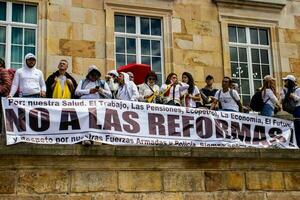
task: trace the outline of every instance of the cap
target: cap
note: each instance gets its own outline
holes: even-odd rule
[[[270,75],[266,75],[263,80],[276,80]]]
[[[119,75],[117,71],[116,70],[112,70],[108,72],[108,74],[112,74],[116,76],[118,76]]]
[[[99,69],[94,65],[90,65],[88,68],[88,74],[93,70],[95,70],[99,72],[100,73]]]
[[[282,79],[285,80],[290,80],[294,82],[296,81],[296,80],[295,76],[291,75],[287,75],[287,76]]]

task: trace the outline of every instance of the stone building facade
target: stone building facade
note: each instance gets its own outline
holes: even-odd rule
[[[91,63],[98,66],[103,74],[110,70],[132,62],[150,64],[159,75],[162,82],[168,73],[173,72],[180,74],[185,71],[191,72],[194,76],[198,86],[203,87],[206,75],[214,75],[218,88],[224,75],[232,76],[241,86],[241,93],[244,101],[248,102],[255,89],[261,85],[263,76],[269,73],[276,77],[278,86],[282,85],[281,78],[287,74],[293,74],[300,78],[300,0],[160,0],[35,0],[24,1],[0,1],[2,11],[7,11],[0,16],[0,57],[4,57],[8,67],[21,67],[23,54],[27,52],[37,53],[39,66],[47,76],[55,70],[60,59],[67,59],[70,64],[69,70],[78,80],[86,74],[87,68]]]

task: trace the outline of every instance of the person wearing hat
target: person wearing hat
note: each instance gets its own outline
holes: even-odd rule
[[[109,87],[112,94],[112,98],[114,99],[116,98],[116,94],[118,89],[118,77],[119,75],[117,71],[116,70],[113,70],[109,71],[107,75],[105,77],[107,83]]]
[[[122,100],[133,101],[137,101],[139,97],[139,94],[138,89],[134,82],[132,80],[131,82],[129,76],[127,73],[123,72],[121,72],[120,74],[119,72],[118,82],[119,80],[119,85],[116,96],[116,99]]]
[[[81,100],[82,99],[102,99],[106,98],[107,99],[111,98],[111,92],[108,85],[104,80],[100,80],[101,74],[97,67],[94,65],[92,65],[88,67],[88,72],[86,78],[86,79],[80,81],[75,91],[75,95],[79,96]]]
[[[284,82],[284,87],[281,91],[280,95],[281,99],[281,101],[283,104],[285,100],[290,101],[288,100],[294,101],[295,108],[292,114],[293,114],[294,118],[294,122],[296,137],[297,143],[299,147],[300,145],[300,88],[297,88],[296,80],[295,76],[291,75],[287,75],[287,76],[283,78]]]
[[[261,112],[261,115],[266,116],[273,117],[275,108],[279,109],[280,111],[281,107],[280,104],[276,96],[276,86],[275,79],[270,75],[268,75],[264,77],[262,91],[262,96],[264,104],[263,108]]]
[[[18,89],[19,89],[19,97],[35,98],[44,97],[46,96],[46,86],[44,80],[43,74],[40,70],[36,69],[36,57],[32,53],[28,53],[25,57],[23,67],[17,70],[14,77],[10,92],[8,96],[10,98],[14,96]]]

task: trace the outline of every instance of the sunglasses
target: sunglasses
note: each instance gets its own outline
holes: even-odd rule
[[[157,80],[154,78],[148,78],[149,81],[153,80],[153,81]]]

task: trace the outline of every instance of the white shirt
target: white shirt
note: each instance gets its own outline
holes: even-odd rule
[[[230,110],[239,111],[239,107],[236,101],[240,101],[240,98],[237,91],[236,90],[232,90],[232,92],[234,99],[232,98],[230,94],[230,90],[224,93],[223,90],[218,90],[215,95],[215,98],[221,103],[222,109]],[[220,91],[222,93],[219,95]]]
[[[168,102],[172,100],[173,100],[173,95],[174,97],[174,101],[179,104],[180,104],[180,101],[181,93],[189,87],[189,85],[185,83],[182,83],[181,81],[181,83],[174,85],[170,88],[170,91],[168,96],[166,96],[164,101],[167,103]],[[161,87],[161,92],[163,92],[167,89],[168,85],[167,84],[163,84]],[[175,91],[174,89],[175,86]],[[173,94],[174,92],[174,96]]]
[[[122,100],[133,101],[137,101],[139,96],[139,93],[136,85],[131,81],[131,83],[128,83],[122,86],[119,85],[118,90],[116,97],[117,99]]]
[[[189,98],[187,107],[197,108],[196,107],[196,101],[195,101],[191,98]],[[193,91],[192,96],[200,95],[200,92],[197,86],[194,86],[194,90]]]
[[[23,67],[17,70],[14,76],[14,77],[10,93],[9,96],[14,96],[17,90],[19,89],[20,93],[24,96],[31,95],[40,94],[41,91],[46,92],[46,87],[44,79],[43,74],[42,72],[34,67],[33,68],[29,68],[25,66],[23,66]]]
[[[66,83],[66,79],[67,79],[65,75],[61,75],[57,77],[59,78],[58,79],[60,82],[62,92],[63,94],[65,83]]]
[[[97,87],[95,86],[99,86],[100,89],[101,87],[102,86],[98,85],[97,81],[93,82],[87,80],[85,81],[89,81],[88,82],[85,87],[86,88],[82,88],[82,83],[83,85],[84,80],[81,80],[78,85],[75,91],[75,95],[80,96],[80,99],[96,99],[111,98],[111,92],[108,85],[105,81],[101,81],[104,83],[104,88],[102,88],[103,90],[103,95],[101,95],[97,92],[93,94],[90,94],[90,89],[95,88]]]
[[[139,85],[139,101],[145,102],[148,100],[144,99],[145,96],[149,96],[153,94],[153,91],[159,93],[159,87],[158,85],[154,85],[152,86],[148,85],[146,83]],[[149,88],[150,86],[152,89],[152,90]]]
[[[296,97],[294,99],[297,103],[296,105],[297,107],[300,106],[300,88],[297,88],[294,93]],[[285,97],[286,92],[287,94],[287,88],[283,88],[280,93],[281,100],[283,100]]]
[[[265,91],[267,92],[262,91],[263,102],[270,105],[274,110],[276,103],[278,100],[276,96],[275,95],[272,90],[267,88]]]

